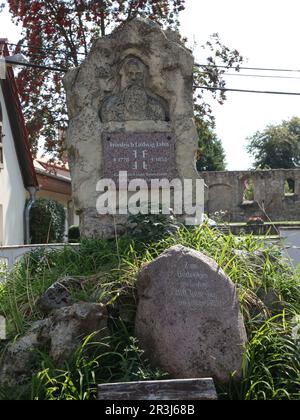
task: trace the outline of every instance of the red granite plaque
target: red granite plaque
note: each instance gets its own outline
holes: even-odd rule
[[[137,179],[137,178],[146,180],[166,178],[170,180],[174,179],[176,175],[175,133],[166,133],[159,132],[157,133],[104,133],[103,139],[104,177],[116,180],[118,179],[120,171],[127,171],[128,180]]]

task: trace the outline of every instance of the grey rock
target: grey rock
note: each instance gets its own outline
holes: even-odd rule
[[[257,293],[259,297],[267,308],[272,312],[275,313],[281,313],[284,309],[286,305],[286,304],[279,295],[273,288],[270,288],[266,290],[260,289]]]
[[[137,284],[138,292],[138,304],[135,329],[141,345],[150,361],[155,365],[170,373],[173,378],[191,378],[212,377],[219,382],[227,382],[231,374],[235,372],[235,377],[239,378],[242,373],[242,363],[244,348],[247,338],[242,315],[241,314],[235,285],[231,281],[214,261],[203,254],[194,250],[180,246],[174,246],[163,253],[140,271]]]
[[[35,363],[37,359],[38,350],[48,351],[49,354],[58,366],[62,365],[81,344],[83,339],[94,332],[98,333],[97,338],[100,339],[107,334],[107,311],[105,305],[92,303],[81,302],[68,307],[58,309],[52,313],[50,317],[41,321],[35,322],[26,334],[12,343],[8,345],[3,357],[0,361],[0,385],[13,386],[24,383],[30,379],[36,368]]]
[[[54,361],[60,364],[67,360],[74,351],[81,343],[85,337],[95,332],[98,332],[98,339],[107,334],[107,312],[106,308],[103,304],[87,303],[79,303],[68,307],[57,310],[53,313],[51,320],[51,327],[49,333],[49,337],[51,342],[50,351],[50,355]]]
[[[71,294],[72,290],[81,290],[81,282],[84,278],[70,277],[66,277],[61,279],[56,282],[49,288],[46,291],[40,298],[37,303],[38,308],[41,312],[48,315],[51,311],[72,305],[73,302]]]
[[[47,333],[44,333],[50,328],[50,320],[46,319],[46,320],[35,322],[29,330],[26,335],[8,345],[8,346],[0,363],[0,385],[4,385],[12,386],[18,384],[22,384],[31,374],[38,350],[41,345],[45,345],[47,341]]]

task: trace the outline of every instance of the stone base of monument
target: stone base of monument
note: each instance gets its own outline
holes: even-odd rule
[[[178,380],[156,381],[135,382],[123,383],[103,384],[98,386],[98,399],[101,400],[183,400],[218,400],[217,395],[213,380],[210,378],[204,378],[202,379],[186,379]]]

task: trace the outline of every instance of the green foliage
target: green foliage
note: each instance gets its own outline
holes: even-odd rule
[[[196,124],[198,132],[199,137],[199,141],[198,146],[199,146],[197,163],[197,171],[223,171],[226,169],[225,152],[222,143],[207,122],[199,120],[196,120]]]
[[[99,275],[99,280],[103,289],[112,296],[116,296],[124,285],[125,280],[123,278],[121,286],[117,269],[119,265],[120,258],[125,257],[131,246],[131,241],[127,239],[119,239],[119,246],[122,251],[122,256],[119,255],[115,242],[98,240],[90,241],[83,241],[79,247],[67,246],[60,251],[43,249],[34,251],[30,253],[15,266],[13,271],[8,277],[1,293],[0,289],[0,312],[6,317],[8,324],[8,335],[12,338],[17,335],[24,333],[30,322],[40,319],[43,316],[36,310],[36,303],[38,299],[55,281],[65,276],[91,276],[96,273]]]
[[[254,182],[252,178],[249,178],[249,179],[245,181],[245,187],[243,197],[243,201],[254,201]]]
[[[70,226],[68,232],[68,237],[69,243],[76,243],[80,242],[80,233],[79,226],[77,225],[72,225],[74,226]]]
[[[11,339],[24,332],[32,321],[40,318],[35,305],[38,298],[57,278],[67,275],[97,276],[94,286],[103,291],[99,300],[107,301],[111,319],[109,336],[95,346],[95,337],[89,337],[64,367],[58,369],[49,358],[41,353],[40,370],[27,389],[26,399],[95,399],[95,384],[99,383],[163,378],[164,374],[153,368],[145,361],[134,337],[134,316],[126,321],[121,321],[120,314],[127,297],[131,296],[133,316],[136,306],[134,298],[136,277],[140,268],[172,245],[181,244],[198,250],[215,259],[237,286],[248,335],[248,343],[245,356],[243,381],[234,381],[226,388],[217,383],[220,399],[299,399],[300,381],[300,343],[299,339],[300,289],[300,274],[292,269],[282,258],[280,249],[266,244],[263,238],[259,239],[250,235],[238,237],[225,235],[204,225],[199,228],[181,228],[171,235],[159,241],[143,244],[138,240],[133,241],[127,237],[116,241],[94,240],[84,241],[77,247],[66,246],[63,251],[37,252],[19,263],[10,275],[6,284],[0,291],[0,313],[7,317],[9,329],[8,333]],[[266,305],[264,297],[271,290],[276,298],[272,305]],[[89,300],[94,292],[88,289],[78,299]],[[21,390],[14,390],[16,395],[21,395]]]
[[[30,226],[31,244],[58,243],[63,242],[65,229],[65,211],[63,206],[59,203],[53,200],[43,199],[37,199],[33,206],[30,213]]]
[[[125,327],[120,325],[113,336],[110,336],[100,342],[94,341],[95,334],[87,337],[81,347],[76,351],[71,359],[63,368],[59,369],[55,366],[50,358],[46,354],[40,353],[42,370],[38,374],[33,377],[31,385],[31,399],[40,400],[92,400],[97,398],[97,385],[101,383],[118,382],[124,382],[148,380],[156,380],[161,378],[165,375],[158,369],[153,369],[149,364],[149,362],[142,357],[143,351],[138,347],[137,340],[129,335]]]
[[[295,192],[295,181],[292,179],[287,179],[285,182],[284,189],[285,195],[293,195]]]
[[[283,121],[280,125],[269,125],[265,130],[256,132],[253,136],[248,139],[249,143],[247,147],[248,152],[255,158],[255,167],[262,169],[286,169],[299,167],[300,163],[300,118],[294,117],[287,121]]]
[[[291,332],[291,325],[285,318],[285,312],[269,319],[257,330],[251,336],[247,351],[247,356],[249,363],[246,374],[246,378],[241,386],[244,393],[240,396],[247,400],[279,400],[292,399],[299,400],[300,396],[300,343],[293,339]]]
[[[194,67],[195,111],[195,115],[196,121],[204,121],[213,129],[215,124],[215,120],[210,103],[206,100],[208,93],[221,105],[226,101],[226,92],[223,90],[218,90],[218,88],[224,89],[226,86],[226,82],[224,75],[228,69],[233,69],[238,72],[244,59],[236,49],[231,49],[224,45],[221,41],[218,33],[214,33],[205,44],[201,46],[207,55],[206,64]]]
[[[129,223],[132,225],[129,232],[129,236],[133,239],[145,243],[158,241],[176,232],[179,227],[175,216],[171,210],[169,215],[160,213],[158,214],[151,214],[145,215],[141,214],[129,216]]]

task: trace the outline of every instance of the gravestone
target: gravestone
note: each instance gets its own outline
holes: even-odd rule
[[[235,373],[235,378],[239,378],[241,373],[244,348],[247,338],[242,316],[240,310],[235,286],[214,261],[203,254],[194,250],[180,246],[174,246],[163,253],[152,262],[143,268],[139,274],[137,283],[138,293],[138,306],[136,318],[136,334],[146,355],[153,364],[170,373],[172,378],[192,378],[211,377],[217,381],[228,382],[231,373]]]
[[[198,139],[193,116],[193,71],[194,61],[191,51],[187,49],[176,33],[170,30],[164,31],[157,23],[137,18],[123,25],[108,36],[96,40],[88,56],[79,67],[68,72],[64,78],[69,118],[69,126],[66,140],[72,180],[72,186],[75,205],[80,215],[81,236],[92,236],[113,237],[116,231],[121,232],[127,217],[119,215],[97,215],[96,204],[99,193],[95,190],[99,179],[108,178],[116,181],[118,172],[127,170],[128,180],[139,178],[146,180],[166,178],[170,181],[176,177],[182,180],[199,178],[195,168],[195,161]]]

